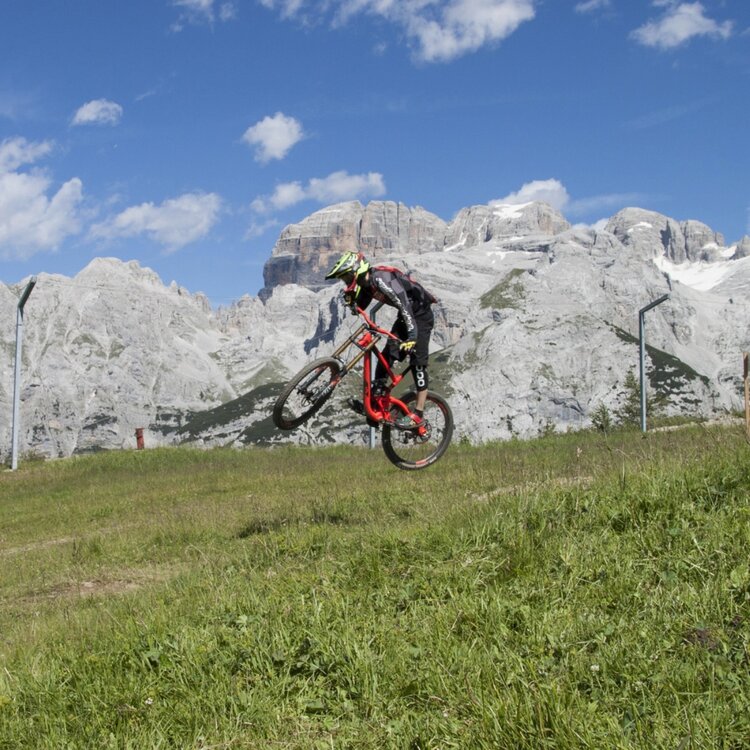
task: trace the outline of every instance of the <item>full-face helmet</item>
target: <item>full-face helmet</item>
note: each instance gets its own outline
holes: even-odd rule
[[[341,279],[346,285],[346,292],[358,290],[357,284],[359,277],[366,273],[370,269],[370,265],[363,254],[347,251],[339,258],[329,272],[326,274],[325,279]]]

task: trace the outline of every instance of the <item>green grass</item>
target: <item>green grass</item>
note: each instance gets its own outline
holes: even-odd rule
[[[474,447],[455,445],[438,464],[419,474],[394,470],[380,452],[343,447],[222,450],[177,449],[111,453],[46,463],[25,463],[0,479],[0,748],[606,748],[745,748],[750,746],[750,473],[749,450],[740,429],[696,427],[661,433],[578,434]]]
[[[519,307],[524,295],[524,288],[518,279],[526,273],[526,269],[513,268],[500,283],[481,296],[480,303],[480,308],[494,308],[498,309],[517,308]]]

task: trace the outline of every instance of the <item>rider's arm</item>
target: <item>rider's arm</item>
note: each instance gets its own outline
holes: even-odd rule
[[[360,291],[356,299],[356,305],[363,309],[367,308],[371,302],[373,297],[372,292],[369,288],[369,286],[364,286]]]
[[[393,274],[387,282],[380,274],[374,275],[374,282],[377,289],[385,298],[386,302],[397,309],[398,313],[406,327],[407,331],[406,341],[416,341],[417,337],[417,328],[411,304],[404,288],[399,279]]]

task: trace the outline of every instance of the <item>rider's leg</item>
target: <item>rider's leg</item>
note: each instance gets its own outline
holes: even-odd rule
[[[428,385],[429,383],[427,369],[426,365],[422,364],[418,355],[413,356],[413,369],[412,369],[415,385],[417,390],[416,394],[415,411],[421,416],[424,410],[428,392]]]
[[[412,370],[417,393],[415,405],[415,411],[420,417],[423,413],[427,398],[429,381],[427,371],[429,356],[429,343],[433,326],[434,320],[431,308],[427,308],[424,312],[417,317],[418,336],[415,350],[412,356]]]
[[[399,343],[390,338],[383,348],[382,353],[390,369],[395,362],[403,359],[403,355],[399,349]],[[385,366],[378,358],[375,371],[373,384],[374,388],[384,391],[386,390],[388,374]],[[406,328],[398,318],[392,327],[391,331],[400,339],[406,336]]]
[[[412,358],[412,371],[417,389],[415,402],[412,414],[403,414],[397,419],[396,425],[404,429],[411,429],[422,421],[428,393],[428,380],[426,368],[418,365],[416,361],[417,358],[415,354]]]
[[[372,385],[372,389],[373,395],[383,395],[387,392],[388,376],[385,366],[378,360]],[[387,360],[389,360],[385,351],[383,353]],[[389,368],[392,364],[392,361],[388,361]]]

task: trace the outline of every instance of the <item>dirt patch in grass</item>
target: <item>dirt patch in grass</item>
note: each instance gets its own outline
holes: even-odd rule
[[[684,636],[684,642],[690,645],[703,648],[709,651],[714,652],[719,651],[721,647],[721,643],[716,636],[710,629],[701,627],[690,629]]]
[[[75,541],[75,537],[60,537],[60,538],[45,540],[9,548],[4,550],[0,550],[0,556],[11,556],[48,548],[73,542]]]
[[[8,557],[46,549],[71,543],[80,543],[93,538],[122,531],[126,528],[126,524],[120,524],[94,530],[88,533],[77,536],[65,536],[42,540],[37,541],[4,549],[0,549],[0,557]]]
[[[86,580],[61,582],[39,590],[31,592],[20,598],[25,602],[35,602],[68,598],[84,598],[96,596],[105,596],[126,594],[150,585],[164,583],[177,575],[180,571],[180,566],[167,566],[169,567],[114,572],[110,575],[104,575]]]

